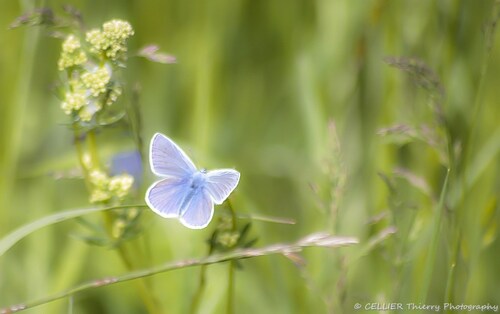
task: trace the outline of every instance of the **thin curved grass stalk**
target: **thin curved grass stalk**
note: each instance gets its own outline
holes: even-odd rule
[[[294,252],[298,252],[307,247],[322,247],[333,248],[357,244],[358,240],[353,237],[335,237],[325,233],[315,233],[306,236],[295,242],[287,244],[275,244],[260,248],[240,249],[225,253],[216,254],[197,259],[190,259],[165,263],[165,264],[128,273],[124,275],[113,277],[108,277],[94,280],[78,285],[66,290],[31,301],[17,304],[0,309],[0,314],[14,313],[28,309],[57,300],[73,296],[77,294],[91,289],[143,278],[166,272],[190,267],[214,264],[229,261],[233,261],[263,256],[274,255],[286,255]]]
[[[266,216],[262,215],[250,214],[236,214],[236,218],[241,219],[255,220],[257,221],[273,223],[293,225],[297,223],[294,219],[281,217]]]
[[[74,209],[63,211],[52,215],[46,216],[18,228],[7,235],[0,240],[0,257],[17,243],[25,237],[38,230],[48,226],[96,212],[106,211],[115,209],[134,208],[139,208],[144,209],[149,207],[145,204],[131,204],[127,205],[123,205],[107,207],[97,207]],[[237,215],[237,218],[242,219],[248,219],[265,222],[288,224],[295,224],[294,220],[287,218],[262,216],[258,215]]]
[[[0,256],[1,256],[19,241],[30,234],[42,228],[68,220],[96,212],[118,209],[129,208],[148,208],[143,204],[138,205],[124,205],[108,207],[95,207],[79,209],[75,209],[59,212],[55,214],[47,216],[27,224],[15,230],[0,240]]]
[[[423,304],[426,302],[427,297],[430,287],[433,272],[434,272],[436,260],[436,255],[438,250],[441,226],[445,210],[444,201],[447,194],[448,184],[448,180],[450,172],[450,169],[447,169],[446,176],[443,185],[440,197],[439,202],[436,209],[436,219],[434,227],[432,241],[430,247],[425,267],[422,289],[421,287],[420,295],[418,300]]]

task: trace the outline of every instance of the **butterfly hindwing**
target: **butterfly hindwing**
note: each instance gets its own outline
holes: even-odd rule
[[[186,203],[183,209],[180,218],[181,223],[187,227],[194,229],[201,229],[206,227],[212,219],[214,211],[214,206],[213,202],[208,194],[203,190],[199,190],[199,192],[193,195]]]
[[[146,193],[146,197],[145,199],[149,207],[158,214],[166,218],[179,217],[181,208],[188,194],[188,182],[184,179],[175,178],[166,178],[156,182],[150,187]]]

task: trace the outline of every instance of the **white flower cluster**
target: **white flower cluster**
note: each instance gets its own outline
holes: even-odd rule
[[[106,67],[102,67],[98,68],[91,72],[87,72],[81,75],[81,79],[86,88],[90,90],[91,95],[95,97],[99,96],[99,94],[106,92],[106,87],[109,82],[111,78],[111,74]]]
[[[58,67],[61,71],[67,68],[72,68],[70,67],[81,65],[87,62],[87,57],[85,53],[81,48],[80,40],[73,35],[69,35],[63,43],[61,55],[58,61]]]
[[[90,203],[98,203],[108,201],[115,197],[119,199],[125,198],[129,193],[133,185],[134,179],[131,175],[127,174],[123,174],[111,177],[110,177],[104,172],[100,170],[92,170],[89,174],[89,180],[92,184],[93,189],[90,198]]]
[[[67,115],[71,114],[74,111],[78,111],[85,106],[87,101],[86,96],[86,91],[78,80],[71,80],[69,86],[70,84],[70,90],[66,92],[65,96],[65,100],[62,102],[61,107]]]
[[[89,31],[86,35],[86,40],[90,45],[90,52],[95,54],[100,65],[96,66],[94,62],[89,61],[79,39],[73,35],[69,35],[62,44],[62,49],[58,64],[59,71],[67,70],[69,80],[66,91],[62,93],[64,97],[60,107],[67,115],[71,115],[83,122],[88,122],[105,106],[109,106],[116,102],[122,91],[120,84],[113,80],[113,74],[112,67],[118,59],[124,58],[127,50],[126,43],[127,39],[135,33],[128,22],[121,20],[112,20],[103,24],[102,30],[97,29]]]
[[[127,50],[126,43],[127,39],[134,34],[134,32],[131,26],[128,22],[121,20],[113,20],[103,24],[102,30],[95,29],[86,33],[86,40],[92,45],[91,51],[100,54],[104,54],[108,59],[115,60],[123,56]]]

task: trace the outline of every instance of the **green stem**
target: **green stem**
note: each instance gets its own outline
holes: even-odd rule
[[[423,283],[419,298],[418,297],[419,302],[423,304],[426,303],[426,300],[435,266],[436,260],[436,255],[438,248],[442,218],[445,210],[444,205],[444,200],[447,193],[448,181],[450,171],[448,168],[445,179],[441,193],[440,198],[438,205],[436,209],[436,215],[437,215],[434,227],[432,241],[429,251],[427,261],[425,267]]]
[[[445,299],[444,303],[453,303],[453,296],[455,283],[456,273],[456,264],[459,257],[461,239],[460,232],[461,231],[457,231],[455,243],[452,254],[452,257],[450,262],[447,282],[445,294]],[[453,313],[449,309],[446,313]]]
[[[92,165],[97,168],[100,168],[100,160],[98,154],[97,146],[97,142],[95,132],[94,130],[90,130],[89,132],[88,130],[87,137],[88,147],[92,162]]]
[[[234,287],[235,277],[234,279],[235,273],[235,265],[236,261],[235,260],[231,260],[230,262],[229,260],[228,279],[228,297],[226,311],[227,314],[230,314],[234,313]]]
[[[92,186],[90,182],[88,170],[84,159],[85,153],[83,146],[82,148],[81,138],[81,134],[79,133],[77,125],[75,121],[72,125],[74,134],[74,143],[77,154],[78,161],[82,170],[83,175],[85,180],[84,180],[86,187],[89,192],[89,194],[92,190]]]
[[[236,214],[235,210],[234,210],[229,198],[228,198],[226,202],[228,207],[230,211],[232,222],[232,231],[236,231],[237,230],[237,226],[236,221],[238,217]]]
[[[149,313],[155,314],[159,314],[164,313],[159,308],[156,300],[151,292],[151,288],[143,278],[137,282],[137,288],[140,296]],[[135,267],[133,262],[129,255],[130,253],[128,248],[124,244],[120,244],[117,248],[118,253],[123,263],[128,271],[133,271]],[[115,218],[112,211],[103,211],[103,216],[107,233],[109,237],[114,238],[112,233],[113,231],[113,226]]]
[[[190,313],[194,314],[197,313],[206,284],[206,272],[207,266],[203,264],[200,268],[200,275],[198,288],[194,296],[191,308]],[[234,268],[234,264],[231,260],[229,267],[228,297],[227,312],[232,314],[232,300],[233,296]],[[227,202],[232,218],[232,229],[236,231],[236,220],[237,216],[228,198]],[[209,257],[213,252],[213,247],[214,246],[210,245],[208,255]]]
[[[193,302],[190,311],[191,314],[194,314],[198,312],[198,310],[205,287],[206,283],[206,265],[201,265],[200,270],[200,275],[198,288],[193,298]]]
[[[141,280],[136,284],[141,298],[149,313],[159,314],[163,312],[158,307],[154,297],[151,293],[151,289],[147,285],[145,281]],[[87,165],[84,160],[84,156],[85,152],[80,141],[80,135],[78,131],[76,123],[73,124],[75,136],[75,145],[77,153],[84,175],[87,188],[90,194],[92,192],[93,186],[89,179]],[[100,169],[100,160],[98,154],[96,135],[94,130],[89,130],[86,135],[86,139],[87,147],[91,161],[90,163],[93,168]],[[109,237],[113,238],[112,232],[115,219],[113,211],[103,211],[103,216],[104,224]],[[134,265],[129,257],[127,248],[122,245],[118,246],[118,252],[121,259],[128,271],[132,271],[134,269]]]
[[[227,302],[226,313],[229,314],[234,313],[234,293],[235,271],[235,266],[236,260],[230,260],[228,267],[228,283]],[[231,214],[232,222],[232,230],[234,233],[237,229],[237,225],[236,221],[237,217],[236,213],[229,199],[227,199],[227,204]]]

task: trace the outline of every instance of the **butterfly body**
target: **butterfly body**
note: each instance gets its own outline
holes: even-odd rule
[[[164,178],[154,183],[146,193],[146,201],[149,207],[158,214],[167,218],[179,218],[182,224],[193,229],[198,229],[206,227],[212,218],[215,204],[221,204],[237,186],[240,176],[239,172],[233,169],[221,169],[208,171],[204,169],[198,170],[184,152],[169,138],[157,132],[152,138],[150,149],[150,161],[152,172]]]
[[[200,171],[195,173],[194,172],[193,176],[187,178],[187,181],[186,186],[190,186],[189,187],[188,191],[185,197],[180,206],[179,216],[183,215],[187,209],[188,205],[192,198],[194,196],[199,193],[204,193],[203,188],[205,184],[206,180],[204,173]]]
[[[195,173],[189,178],[190,186],[191,189],[198,189],[204,185],[206,181],[206,172],[199,171]]]

